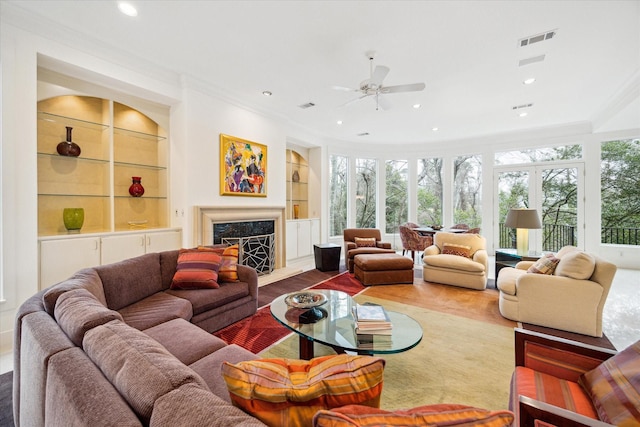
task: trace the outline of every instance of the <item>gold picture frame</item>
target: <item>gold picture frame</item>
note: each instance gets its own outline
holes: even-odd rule
[[[221,164],[220,187],[220,195],[261,197],[266,197],[267,179],[267,146],[259,143],[223,134],[220,134],[220,160]]]

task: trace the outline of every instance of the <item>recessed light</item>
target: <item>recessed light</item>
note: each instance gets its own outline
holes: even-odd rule
[[[440,129],[437,127],[433,127],[432,130],[434,132],[436,132]]]
[[[525,80],[524,79],[523,84],[528,85],[529,85],[535,82],[537,80],[534,78],[529,78]]]
[[[137,9],[131,4],[126,2],[119,2],[118,5],[118,9],[124,14],[131,17],[134,17],[138,15]]]
[[[418,104],[414,104],[413,107],[415,109],[419,109],[421,106],[421,104],[417,103]]]
[[[526,112],[521,112],[520,114],[519,112],[519,117],[525,117],[529,114]]]
[[[339,125],[342,125],[343,123],[343,121],[342,120],[338,120],[336,123]]]
[[[267,96],[272,96],[272,92],[270,91],[265,90],[265,91],[262,92],[263,95],[269,97]]]

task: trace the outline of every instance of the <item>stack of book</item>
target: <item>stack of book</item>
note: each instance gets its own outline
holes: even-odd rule
[[[380,305],[369,303],[357,304],[354,309],[355,327],[356,336],[360,347],[376,344],[382,344],[391,342],[392,328],[392,324],[388,315],[384,308]]]

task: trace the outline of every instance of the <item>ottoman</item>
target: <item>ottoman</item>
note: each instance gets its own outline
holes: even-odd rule
[[[414,264],[412,259],[393,253],[388,254],[368,254],[356,255],[354,263],[354,273],[356,278],[366,286],[373,285],[388,284],[413,283],[414,279]]]

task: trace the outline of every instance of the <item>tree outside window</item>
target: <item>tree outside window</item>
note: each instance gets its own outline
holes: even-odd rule
[[[386,202],[385,207],[386,229],[386,233],[398,233],[398,226],[406,222],[408,218],[408,162],[405,160],[390,160],[386,162]]]
[[[481,199],[482,171],[481,156],[477,155],[470,155],[454,158],[454,224],[464,223],[473,228],[481,226],[482,216],[481,207]]]
[[[330,176],[329,191],[329,234],[332,236],[341,236],[347,225],[347,200],[348,190],[347,186],[348,182],[348,158],[342,156],[330,155],[329,176]]]
[[[356,219],[355,223],[357,228],[376,228],[376,177],[377,161],[374,159],[356,159]]]
[[[419,225],[442,225],[442,218],[443,188],[442,174],[443,160],[439,158],[418,159],[417,178],[417,208],[418,206],[417,219]]]

